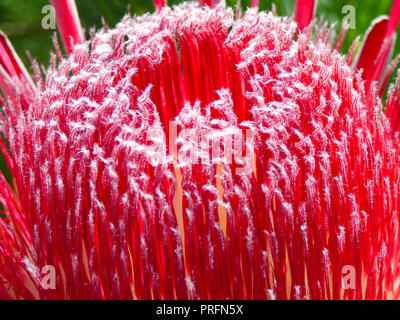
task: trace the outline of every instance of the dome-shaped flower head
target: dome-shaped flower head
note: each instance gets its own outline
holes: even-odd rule
[[[50,66],[46,71],[33,62],[34,76],[30,76],[16,56],[6,36],[0,35],[0,86],[4,94],[0,146],[13,179],[0,176],[0,198],[4,214],[0,221],[0,297],[10,299],[367,299],[399,298],[399,207],[399,84],[390,86],[387,101],[381,99],[395,65],[389,62],[399,17],[400,1],[395,0],[389,17],[375,21],[356,56],[357,41],[346,56],[339,52],[345,29],[334,44],[332,30],[312,20],[317,3],[311,0],[297,0],[294,18],[279,17],[273,12],[258,12],[256,0],[246,12],[234,11],[218,1],[186,3],[170,8],[162,1],[155,1],[157,12],[138,17],[126,16],[113,30],[106,26],[85,40],[73,1],[54,0],[58,23],[68,56],[64,58],[57,44]]]

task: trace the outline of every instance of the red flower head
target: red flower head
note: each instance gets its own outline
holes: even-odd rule
[[[155,1],[157,12],[134,18],[127,16],[113,29],[105,27],[85,41],[73,0],[52,0],[68,58],[63,58],[57,45],[50,68],[44,72],[34,63],[35,74],[32,80],[4,35],[0,35],[0,86],[5,96],[1,132],[8,144],[2,140],[0,146],[12,176],[12,182],[0,176],[0,197],[5,217],[0,219],[0,297],[10,299],[352,299],[399,298],[399,142],[398,138],[400,93],[399,84],[390,88],[387,102],[382,103],[381,98],[395,65],[388,64],[398,22],[400,1],[394,0],[391,16],[373,24],[353,64],[357,41],[346,57],[339,52],[345,29],[333,45],[330,29],[312,23],[315,1],[297,0],[295,18],[281,18],[270,12],[258,12],[257,1],[242,15],[213,0],[182,4],[171,9],[162,1]],[[42,273],[51,268],[55,271],[55,282],[46,287],[47,276]],[[342,279],[348,270],[352,278]]]

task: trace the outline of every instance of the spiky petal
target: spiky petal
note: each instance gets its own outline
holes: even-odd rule
[[[8,93],[9,97],[14,96],[15,90],[12,83],[14,78],[22,82],[26,85],[33,90],[34,86],[33,82],[30,76],[25,67],[19,58],[10,42],[4,33],[0,32],[0,87],[4,92]]]
[[[392,6],[391,12],[389,17],[384,16],[374,20],[368,30],[365,37],[357,59],[355,63],[356,68],[364,70],[363,77],[366,82],[366,88],[369,89],[374,82],[378,82],[378,87],[381,88],[385,83],[385,77],[387,77],[387,67],[390,61],[391,55],[395,42],[395,31],[397,28],[400,18],[400,0],[394,0]]]
[[[390,38],[396,30],[398,26],[400,19],[400,0],[393,0],[393,2],[390,14],[389,21],[387,27],[387,32],[385,36]]]
[[[54,7],[56,12],[56,18],[60,33],[66,50],[69,55],[71,53],[75,44],[79,44],[85,41],[85,38],[79,17],[75,2],[75,0],[49,0]]]
[[[388,22],[388,17],[383,16],[374,20],[371,25],[367,31],[365,36],[358,56],[355,63],[357,69],[361,69],[364,70],[363,74],[363,78],[373,80],[375,71],[374,66],[376,64],[376,60],[382,48],[381,40],[385,38]],[[370,83],[366,86],[369,87]],[[385,44],[389,46],[389,43]]]
[[[295,10],[295,14],[296,20],[298,24],[299,29],[302,30],[310,24],[315,14],[315,12],[317,5],[317,0],[296,0]]]

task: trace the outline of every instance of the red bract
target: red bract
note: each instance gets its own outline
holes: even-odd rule
[[[84,40],[83,30],[80,24],[79,18],[76,6],[74,0],[50,0],[50,2],[53,6],[55,10],[57,17],[57,21],[63,41],[65,45],[66,50],[69,55],[72,52],[74,44],[83,42]]]
[[[298,0],[296,12],[299,28],[293,18],[284,18],[252,8],[236,19],[232,10],[210,0],[200,5],[185,3],[171,9],[162,1],[156,1],[157,13],[136,18],[126,17],[113,29],[103,28],[84,43],[73,1],[53,1],[58,11],[62,7],[67,13],[59,23],[69,57],[58,62],[55,56],[43,77],[35,63],[34,85],[3,35],[0,40],[0,85],[7,98],[2,119],[2,132],[10,146],[0,145],[13,179],[11,185],[0,175],[0,190],[5,218],[0,220],[0,297],[8,299],[364,299],[399,298],[399,154],[398,141],[400,92],[399,85],[390,87],[385,116],[376,81],[387,77],[394,68],[386,68],[389,47],[398,17],[396,10],[386,22],[379,51],[368,57],[363,50],[357,63],[364,68],[358,71],[351,67],[356,43],[347,57],[340,54],[328,40],[330,32],[327,28],[310,25],[315,2]],[[53,266],[56,271],[56,289],[43,288],[43,266]],[[345,270],[354,271],[354,285],[346,286],[343,280]],[[340,49],[343,33],[335,47]]]

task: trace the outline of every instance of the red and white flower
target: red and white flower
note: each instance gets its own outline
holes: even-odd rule
[[[313,23],[316,1],[297,0],[295,17],[279,17],[271,12],[258,12],[257,1],[243,15],[215,1],[188,2],[170,9],[164,1],[155,1],[157,12],[134,18],[127,16],[112,30],[105,26],[86,41],[73,0],[52,0],[68,57],[64,59],[57,44],[49,68],[43,71],[33,62],[34,76],[29,75],[4,35],[0,34],[0,86],[4,94],[0,147],[12,176],[10,183],[0,174],[0,198],[6,218],[0,219],[0,297],[6,299],[390,299],[399,297],[399,207],[399,115],[400,94],[399,83],[390,87],[387,102],[381,99],[395,66],[390,59],[400,12],[400,1],[394,0],[390,16],[374,22],[355,60],[356,41],[348,55],[339,53],[345,30],[333,44],[331,29]],[[233,160],[222,156],[216,161],[202,161],[213,149],[211,141],[220,141],[220,150],[225,152],[240,141]],[[41,267],[52,265],[56,271],[56,290],[43,289]],[[354,288],[343,286],[343,267],[354,267]],[[198,162],[184,161],[175,152],[184,154],[201,141],[202,147],[195,152]],[[254,157],[235,157],[254,148]],[[240,139],[251,131],[253,143]]]

